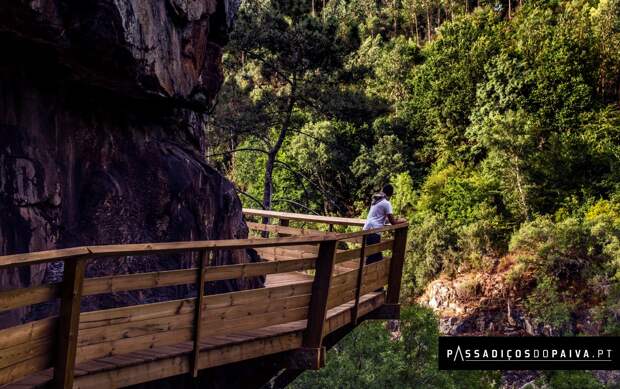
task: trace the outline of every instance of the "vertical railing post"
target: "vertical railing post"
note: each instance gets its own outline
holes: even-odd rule
[[[58,331],[58,341],[56,351],[56,360],[54,366],[54,387],[58,389],[63,388],[72,388],[73,385],[80,315],[80,306],[82,294],[86,262],[89,257],[79,257],[77,258],[65,260],[64,265],[64,271],[60,294],[60,303]]]
[[[265,225],[266,225],[270,224],[270,220],[269,217],[265,216],[263,216],[261,220],[261,223]],[[269,231],[267,230],[263,230],[261,233],[261,237],[265,238],[269,238]]]
[[[325,321],[326,317],[330,286],[334,267],[337,242],[336,240],[328,240],[320,244],[314,279],[312,286],[312,291],[308,314],[307,327],[303,339],[301,352],[303,361],[300,365],[305,365],[310,369],[319,369],[324,363],[324,357],[322,348],[322,344]]]
[[[280,219],[279,221],[279,225],[284,227],[288,227],[289,225],[289,219]],[[287,234],[283,234],[279,233],[278,236],[284,236]]]
[[[209,250],[202,250],[200,253],[199,269],[197,279],[197,294],[195,308],[194,333],[194,340],[192,362],[192,374],[195,379],[198,375],[199,369],[200,342],[201,336],[201,325],[203,318],[203,313],[205,297],[204,286],[206,279],[206,270],[209,258]]]
[[[359,268],[357,278],[357,283],[355,299],[355,304],[351,313],[353,325],[357,325],[358,321],[359,311],[359,303],[361,295],[361,291],[363,283],[363,273],[365,266],[365,261],[366,237],[365,234],[362,238],[362,244],[360,252],[360,257]]]
[[[400,295],[401,283],[404,261],[406,249],[408,226],[405,226],[394,231],[394,241],[388,279],[388,286],[386,300],[386,304],[398,304]]]

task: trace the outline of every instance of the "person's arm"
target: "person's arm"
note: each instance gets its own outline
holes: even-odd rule
[[[387,214],[387,216],[390,223],[391,224],[393,225],[405,223],[407,222],[406,219],[402,218],[395,218],[393,214],[391,213]]]
[[[390,202],[386,200],[385,207],[386,216],[391,225],[406,223],[406,220],[401,218],[396,218],[394,217],[392,207]]]

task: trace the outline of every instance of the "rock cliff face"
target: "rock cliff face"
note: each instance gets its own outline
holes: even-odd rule
[[[127,243],[247,237],[247,228],[242,219],[240,202],[231,184],[204,162],[203,115],[213,101],[222,80],[220,67],[221,51],[237,4],[232,0],[4,0],[0,6],[0,45],[4,48],[0,60],[0,255],[90,244]],[[87,269],[89,276],[177,268],[190,265],[191,257],[168,257],[104,258],[90,263]],[[59,263],[0,272],[0,290],[58,280],[61,273]],[[94,306],[130,303],[137,296],[128,294],[89,302]],[[216,261],[229,263],[247,261],[246,252],[221,255]],[[0,316],[0,323],[7,325],[22,318],[26,312],[12,312],[10,316]],[[238,281],[216,287],[230,289],[252,286]],[[158,298],[154,295],[138,295],[141,299]]]

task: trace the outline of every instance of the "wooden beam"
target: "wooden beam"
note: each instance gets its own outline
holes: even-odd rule
[[[195,313],[194,334],[194,339],[192,361],[191,359],[192,374],[195,379],[198,375],[199,367],[200,342],[202,330],[202,325],[205,294],[204,288],[206,280],[205,274],[209,259],[209,250],[203,250],[200,254],[200,261],[197,280],[197,293]]]
[[[155,272],[130,274],[91,278],[86,278],[84,282],[83,296],[134,290],[195,283],[197,268],[184,269]],[[316,254],[300,254],[307,258],[300,258],[282,261],[239,264],[210,267],[206,275],[206,281],[233,279],[271,274],[312,269],[314,265]],[[58,285],[45,285],[45,286],[23,289],[16,289],[5,292],[0,292],[0,311],[17,307],[50,300],[58,296]],[[262,252],[269,249],[259,249],[257,251]]]
[[[0,292],[0,312],[9,310],[25,306],[49,301],[53,300],[59,296],[59,286],[56,284],[48,284],[26,288],[22,288],[12,289]]]
[[[337,217],[313,215],[299,214],[295,213],[281,212],[262,210],[244,208],[243,213],[250,216],[271,217],[280,219],[284,218],[285,219],[302,221],[320,223],[328,224],[330,223],[338,225],[363,226],[365,223],[364,219]]]
[[[257,238],[243,239],[233,239],[202,241],[194,241],[154,243],[125,244],[92,246],[28,253],[0,256],[0,269],[63,260],[71,261],[80,256],[76,253],[83,253],[91,258],[101,257],[137,255],[149,255],[175,253],[206,249],[239,249],[263,247],[292,246],[303,244],[314,244],[335,239],[333,236],[312,236],[300,237],[296,236],[268,239]]]
[[[365,251],[365,257],[385,250],[392,249],[394,241],[395,240],[389,239],[376,244],[366,246]],[[336,264],[355,259],[359,258],[361,249],[357,248],[338,252],[336,255]]]
[[[59,327],[57,343],[56,360],[54,368],[54,385],[57,389],[64,388],[72,388],[73,384],[80,315],[80,307],[84,277],[85,267],[88,257],[84,256],[73,260],[64,262],[64,274],[60,294],[61,298],[58,328]]]
[[[79,253],[84,253],[92,258],[97,257],[139,255],[149,255],[184,252],[195,250],[210,249],[236,249],[314,244],[332,240],[345,240],[362,237],[371,233],[376,233],[401,229],[408,225],[393,225],[370,230],[350,233],[334,233],[321,236],[313,236],[301,237],[297,236],[268,239],[259,238],[180,242],[130,244],[108,245],[81,247],[4,256],[0,256],[0,270],[16,266],[30,265],[60,260],[72,261],[79,257]]]
[[[252,222],[246,222],[247,226],[252,230],[258,231],[262,231],[267,230],[271,232],[276,232],[282,235],[289,236],[303,236],[324,235],[328,232],[314,229],[302,228],[269,224],[265,224]]]
[[[390,269],[388,281],[388,287],[386,299],[386,304],[398,304],[399,302],[403,267],[406,251],[408,227],[406,224],[405,226],[396,230],[394,234],[394,245],[390,265]]]
[[[196,282],[196,268],[172,270],[167,271],[127,274],[90,278],[85,279],[83,294],[85,296],[106,293],[111,293],[134,290],[155,288],[175,285],[190,284]]]
[[[4,349],[12,347],[28,341],[49,337],[51,338],[57,331],[57,317],[50,317],[43,319],[34,321],[0,330],[0,353],[2,353]]]
[[[316,349],[320,353],[321,349],[330,288],[335,261],[337,241],[334,240],[321,243],[319,251],[314,279],[312,286],[311,300],[308,314],[307,327],[304,334],[302,348],[309,349]]]
[[[251,230],[258,231],[264,231],[275,232],[279,234],[279,236],[315,236],[317,235],[322,236],[330,234],[335,238],[338,237],[337,233],[306,228],[301,228],[269,224],[265,224],[250,222],[245,222]],[[346,238],[340,240],[353,243],[361,243],[361,237],[357,237],[355,238]]]
[[[352,316],[352,321],[353,325],[357,325],[358,319],[359,301],[360,299],[363,280],[364,269],[366,260],[365,252],[366,244],[366,239],[363,239],[362,246],[360,252],[360,258],[356,289],[355,294],[355,304],[353,308],[351,316]]]

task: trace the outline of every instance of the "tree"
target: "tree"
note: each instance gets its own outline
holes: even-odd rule
[[[287,138],[292,132],[299,131],[303,121],[299,106],[317,106],[322,87],[326,84],[332,71],[341,67],[343,58],[347,51],[339,32],[337,20],[326,15],[317,14],[311,3],[304,1],[265,0],[244,3],[239,14],[236,27],[231,39],[229,56],[235,57],[227,63],[232,67],[227,81],[229,90],[241,89],[245,91],[240,98],[246,104],[237,104],[237,100],[229,99],[224,107],[219,108],[213,123],[217,127],[224,128],[231,122],[240,121],[244,127],[237,134],[244,133],[253,139],[250,147],[228,149],[225,153],[258,152],[265,155],[262,203],[263,209],[271,209],[273,196],[273,177],[279,154]],[[245,121],[247,111],[238,111],[239,105],[246,107],[253,113],[250,121]]]

